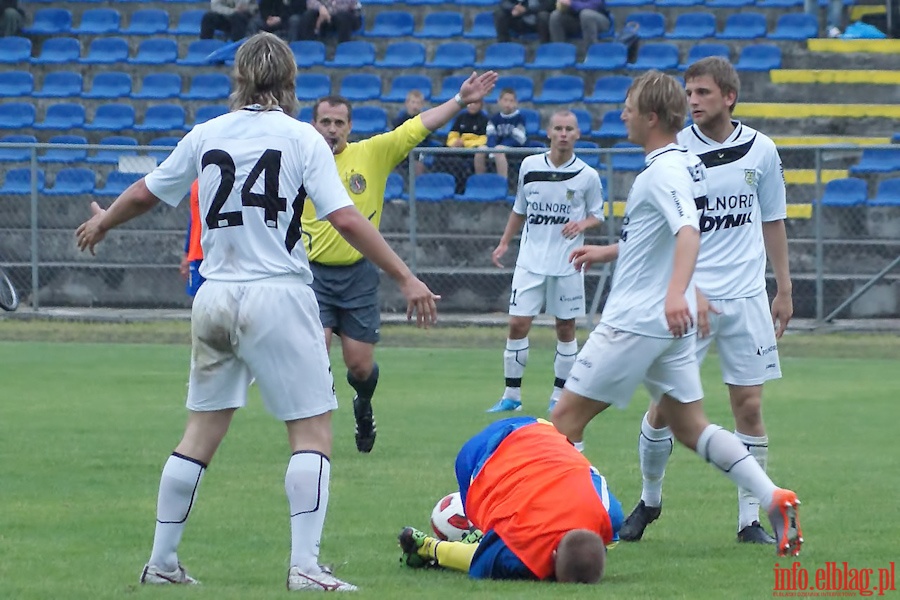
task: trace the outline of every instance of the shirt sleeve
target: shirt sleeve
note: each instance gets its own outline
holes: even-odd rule
[[[654,203],[667,222],[673,235],[685,226],[689,226],[699,231],[699,216],[695,201],[694,177],[691,172],[676,165],[670,165],[660,176],[656,177],[651,185],[650,201]]]
[[[782,160],[773,142],[767,156],[766,163],[763,168],[757,190],[762,222],[767,222],[781,220],[786,218],[786,193]]]
[[[417,146],[431,133],[422,122],[421,117],[417,116],[408,119],[393,130],[359,142],[373,162],[379,163],[385,171],[389,171],[406,158],[410,151]]]
[[[322,221],[331,213],[339,209],[353,204],[342,183],[339,176],[333,154],[323,137],[314,132],[307,136],[304,152],[305,160],[304,164],[303,183],[308,196],[314,207],[317,218]]]
[[[604,219],[604,202],[602,184],[599,175],[596,171],[593,171],[593,176],[589,179],[590,183],[587,192],[586,202],[588,214],[597,218],[602,222]]]
[[[163,202],[172,206],[177,206],[189,191],[193,182],[198,176],[195,143],[196,137],[194,129],[183,137],[178,143],[172,153],[155,169],[145,177],[145,183],[149,191]]]
[[[523,164],[519,171],[516,196],[512,210],[519,215],[525,215],[527,212],[527,205],[525,196],[524,183],[525,169]]]

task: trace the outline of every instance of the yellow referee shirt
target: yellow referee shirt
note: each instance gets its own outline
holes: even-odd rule
[[[381,220],[387,178],[392,170],[418,145],[431,133],[422,123],[420,116],[416,116],[394,130],[365,140],[348,144],[343,151],[334,156],[339,175],[356,208],[378,228]],[[305,202],[301,220],[303,235],[309,260],[331,266],[346,266],[359,261],[363,256],[347,242],[339,234],[327,220],[318,220],[312,202]]]

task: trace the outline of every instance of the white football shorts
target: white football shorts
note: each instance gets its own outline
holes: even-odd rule
[[[312,289],[295,276],[279,276],[258,281],[237,283],[207,280],[197,293],[192,306],[192,354],[187,406],[191,411],[210,411],[243,407],[246,403],[248,385],[255,376],[266,409],[279,420],[286,421],[316,416],[338,408],[316,299]]]
[[[509,315],[514,316],[538,316],[541,312],[541,308],[546,305],[545,312],[563,320],[574,319],[585,315],[585,298],[583,273],[579,272],[564,276],[549,276],[541,275],[516,267],[512,281],[512,287],[509,304]]]
[[[566,388],[582,396],[621,408],[627,407],[639,384],[643,382],[653,401],[658,402],[665,393],[681,403],[688,403],[703,399],[703,394],[693,335],[680,338],[655,338],[622,331],[601,323],[592,332],[580,352],[565,384]]]
[[[765,291],[753,297],[728,300],[710,300],[711,305],[719,310],[720,314],[710,313],[710,336],[697,340],[697,361],[702,363],[713,339],[716,343],[723,380],[726,384],[744,386],[762,385],[765,381],[781,378],[780,363],[774,329],[767,295]]]

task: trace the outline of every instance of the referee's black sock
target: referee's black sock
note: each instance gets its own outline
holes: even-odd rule
[[[368,377],[364,380],[355,379],[348,369],[347,380],[358,396],[362,399],[371,400],[377,386],[379,375],[379,368],[377,363],[374,363],[372,371]]]

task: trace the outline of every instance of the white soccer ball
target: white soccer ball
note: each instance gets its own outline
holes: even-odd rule
[[[469,531],[472,525],[466,516],[463,504],[459,492],[453,492],[440,499],[433,509],[431,516],[431,526],[438,539],[450,541],[460,541]]]

